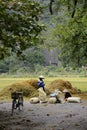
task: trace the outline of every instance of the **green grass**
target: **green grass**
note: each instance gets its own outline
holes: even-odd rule
[[[60,79],[68,81],[70,81],[73,87],[77,88],[83,91],[83,92],[87,92],[87,78],[85,77],[86,78],[80,77],[74,77],[76,78],[68,77],[54,77],[50,78],[46,77],[44,80],[44,81],[46,85],[53,81],[53,80]],[[32,79],[30,78],[0,78],[0,90],[1,90],[7,86],[13,84],[14,83],[21,82],[22,81]]]
[[[0,90],[1,90],[7,86],[12,84],[15,83],[20,82],[24,80],[29,80],[25,78],[0,78]]]
[[[73,86],[74,87],[79,89],[84,92],[87,92],[87,82],[83,82],[79,81],[80,82],[73,82],[75,81],[71,82]]]

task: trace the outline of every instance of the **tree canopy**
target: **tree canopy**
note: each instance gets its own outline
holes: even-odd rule
[[[57,23],[55,31],[56,36],[58,39],[58,45],[61,51],[61,55],[62,59],[66,59],[67,63],[68,64],[72,66],[72,65],[75,66],[82,66],[83,64],[86,65],[87,63],[87,14],[83,15],[79,15],[79,13],[77,13],[77,15],[73,18],[69,18],[71,19],[67,18],[69,19],[64,23],[59,24]]]
[[[42,36],[44,40],[45,49],[50,48],[54,49],[55,47],[58,48],[58,59],[62,60],[64,62],[61,62],[65,65],[67,64],[72,65],[73,62],[75,66],[80,66],[83,64],[87,64],[87,35],[87,0],[18,0],[0,0],[0,59],[2,59],[7,56],[11,54],[14,52],[19,56],[23,54],[25,54],[25,50],[32,47],[32,46],[36,46],[40,44],[42,44]],[[44,28],[45,23],[47,27],[46,30],[43,34],[42,32]],[[42,12],[42,7],[40,6],[43,6],[43,15]],[[50,13],[49,14],[49,9],[50,9]],[[63,59],[67,58],[64,61]],[[40,47],[38,51],[40,51]],[[50,15],[51,12],[52,15]]]
[[[18,54],[19,56],[22,52],[22,51],[31,46],[33,46],[37,44],[37,43],[41,43],[39,42],[40,38],[40,34],[44,27],[44,25],[39,23],[39,17],[41,13],[42,9],[39,3],[34,1],[34,0],[0,0],[0,59],[2,59],[8,55],[10,55],[12,51]]]
[[[87,7],[87,0],[48,0],[50,1],[49,8],[50,14],[53,15],[54,14],[53,7],[53,3],[56,3],[57,9],[63,6],[66,6],[68,10],[68,11],[73,19],[73,16],[74,18],[76,11],[77,13],[78,5],[80,5],[80,8],[81,6],[83,11],[81,12],[85,12]]]

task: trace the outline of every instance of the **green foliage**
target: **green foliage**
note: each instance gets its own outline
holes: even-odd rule
[[[6,78],[4,77],[9,77],[7,78],[11,77],[16,78],[14,77],[19,78],[26,77],[30,78],[28,77],[34,77],[32,78],[37,77],[40,75],[44,75],[46,77],[56,77],[54,78],[63,77],[61,78],[66,77],[70,78],[73,77],[85,77],[86,79],[87,75],[86,71],[81,68],[76,68],[70,67],[68,66],[64,68],[62,65],[59,67],[51,65],[49,66],[43,66],[39,64],[37,64],[35,65],[33,70],[29,67],[26,66],[22,67],[21,67],[17,65],[18,68],[17,69],[15,65],[15,68],[11,68],[9,71],[9,74],[8,72],[6,73],[2,73],[1,72],[0,77]]]
[[[55,34],[58,38],[59,47],[62,53],[61,54],[62,59],[63,63],[65,58],[66,60],[66,64],[67,62],[69,66],[70,65],[74,67],[76,66],[80,66],[87,64],[87,14],[84,16],[80,17],[79,15],[74,18],[68,19],[67,23],[57,24],[55,31]]]
[[[28,49],[26,50],[24,54],[25,56],[25,62],[27,62],[27,65],[30,66],[34,66],[36,64],[44,65],[45,61],[44,57],[42,53],[42,49],[37,47],[32,47],[34,48]]]
[[[24,60],[21,60],[17,57],[18,56],[13,53],[12,56],[9,57],[4,59],[5,60],[0,61],[0,71],[1,73],[5,73],[6,72],[10,74],[15,74],[13,73],[17,74],[16,73],[18,74],[21,73],[19,74],[23,73],[21,74],[26,73],[33,72],[35,71],[35,67],[37,64],[42,65],[46,64],[45,63],[45,60],[43,54],[42,55],[42,50],[36,47],[34,47],[30,49],[25,50],[23,56],[24,54]]]
[[[63,65],[63,67],[70,66],[74,68],[79,66],[86,65],[87,63],[87,27],[87,0],[55,0],[52,4],[53,15],[46,15],[47,14],[47,10],[45,15],[47,21],[44,22],[47,22],[47,29],[45,33],[42,35],[44,35],[44,39],[45,45],[49,50],[56,47],[57,49],[58,47],[58,59],[60,59]],[[55,33],[53,36],[54,31],[55,29]],[[45,0],[43,1],[47,2]],[[48,21],[49,18],[49,23]],[[59,54],[60,51],[60,56]]]
[[[39,23],[38,24],[40,14],[41,14],[42,9],[39,3],[36,2],[32,0],[14,0],[0,0],[0,59],[2,59],[6,56],[10,54],[12,50],[18,54],[18,57],[22,52],[22,51],[31,46],[33,46],[40,42],[40,34],[43,29],[44,29],[44,25]]]
[[[8,66],[8,62],[6,62],[1,60],[0,63],[0,73],[4,73],[8,72],[9,68]]]
[[[43,33],[44,37],[44,43],[45,47],[49,50],[51,49],[58,48],[58,56],[56,55],[63,65],[63,67],[58,66],[60,70],[60,71],[65,72],[65,67],[70,66],[74,68],[83,65],[87,64],[87,59],[86,61],[87,53],[87,22],[87,0],[79,0],[75,8],[74,1],[68,0],[55,0],[52,7],[53,9],[53,15],[50,15],[49,10],[49,5],[50,1],[48,0],[18,0],[20,1],[14,0],[0,0],[0,59],[2,59],[7,56],[11,54],[12,56],[12,52],[13,52],[17,53],[17,57],[13,56],[9,58],[1,64],[0,62],[0,69],[4,68],[5,69],[7,64],[7,70],[10,72],[15,72],[19,70],[18,72],[30,71],[30,69],[32,70],[36,69],[36,66],[39,66],[44,64],[46,65],[44,61],[44,58],[40,49],[33,49],[30,47],[35,46],[36,46],[43,43],[42,40],[41,35],[42,37],[42,31],[44,27],[42,23],[42,22],[47,25],[47,29],[45,33]],[[42,15],[42,8],[39,3],[35,2],[37,1],[40,2],[43,7],[44,5],[44,12]],[[16,58],[23,54],[21,53],[23,53],[25,57],[21,57],[24,58],[20,60]],[[48,69],[43,69],[44,73],[49,73]],[[74,17],[72,19],[71,17],[74,10],[75,9]],[[54,29],[55,31],[55,36],[54,33]],[[41,16],[40,18],[39,20],[39,16]],[[59,58],[59,54],[60,52],[60,56]],[[43,65],[42,68],[44,68]]]

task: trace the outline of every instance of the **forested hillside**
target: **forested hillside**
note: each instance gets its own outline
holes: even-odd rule
[[[15,1],[10,0],[4,1],[6,0],[1,0],[0,3],[0,57],[0,73],[10,73],[14,74],[27,72],[27,73],[32,72],[36,72],[36,74],[42,69],[44,70],[45,74],[48,74],[51,69],[50,68],[54,66],[54,68],[58,68],[58,71],[66,70],[70,70],[70,68],[74,69],[74,70],[82,67],[83,66],[87,66],[87,1],[85,0],[34,0],[36,1],[30,0],[18,0],[20,1],[14,0]]]

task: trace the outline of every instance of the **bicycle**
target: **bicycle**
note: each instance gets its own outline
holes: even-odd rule
[[[13,99],[12,102],[12,116],[14,112],[14,109],[15,111],[18,107],[18,110],[21,110],[19,111],[23,110],[23,92],[14,92],[12,93],[11,94],[11,98]]]

